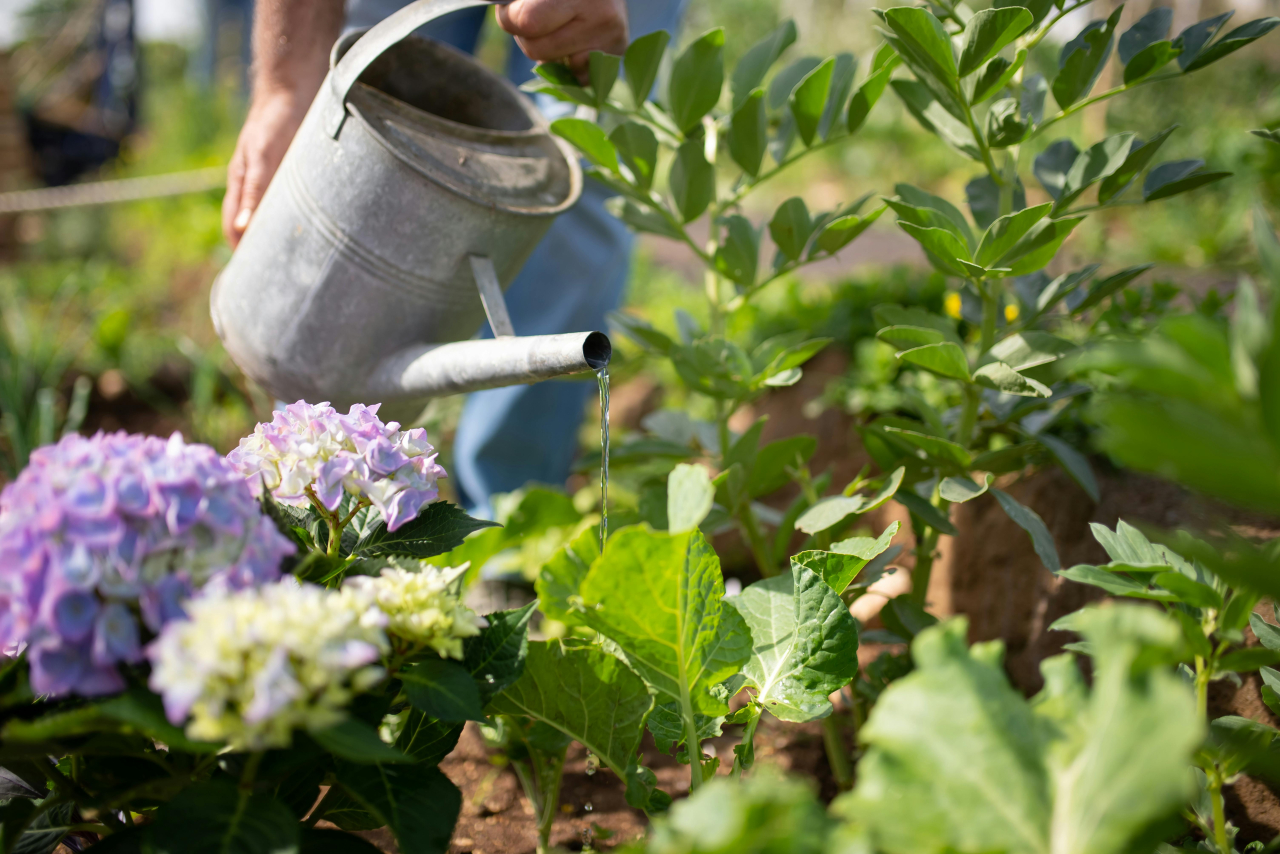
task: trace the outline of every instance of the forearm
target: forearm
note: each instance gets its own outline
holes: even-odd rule
[[[327,71],[330,49],[340,34],[344,17],[344,0],[259,0],[255,9],[253,33],[253,93],[256,98],[284,94],[308,104],[318,91]]]

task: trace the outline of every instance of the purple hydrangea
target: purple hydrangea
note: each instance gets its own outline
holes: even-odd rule
[[[296,549],[262,512],[242,476],[211,447],[186,443],[178,433],[167,439],[118,433],[85,438],[76,434],[32,453],[29,466],[0,493],[0,650],[27,648],[33,689],[40,694],[100,695],[124,689],[117,665],[142,661],[142,625],[152,632],[183,613],[182,602],[198,588],[210,585],[238,590],[278,578],[281,560]]]
[[[399,422],[383,423],[377,416],[378,406],[353,405],[347,415],[340,414],[327,403],[312,405],[300,400],[276,412],[270,424],[260,424],[227,458],[249,481],[257,493],[266,488],[280,502],[300,507],[307,506],[313,498],[330,511],[337,509],[345,493],[367,499],[381,515],[390,531],[415,518],[424,506],[438,497],[437,478],[447,477],[423,429],[400,430]]]

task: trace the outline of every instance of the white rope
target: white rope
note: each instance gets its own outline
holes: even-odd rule
[[[213,167],[192,171],[32,190],[0,193],[0,215],[51,210],[65,208],[111,204],[180,195],[223,188],[226,183],[226,167]]]

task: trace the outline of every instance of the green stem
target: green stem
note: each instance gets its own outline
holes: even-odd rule
[[[242,792],[251,792],[256,778],[257,772],[264,755],[264,751],[258,751],[250,754],[247,760],[239,783],[239,787]]]
[[[741,743],[745,748],[741,755],[735,756],[734,765],[732,772],[733,777],[740,778],[744,772],[754,764],[754,736],[763,710],[756,707],[753,714],[744,728]],[[744,755],[748,757],[747,761],[742,760]]]
[[[1202,656],[1195,656],[1195,686],[1197,706],[1203,720],[1207,720],[1207,694],[1211,671],[1207,661]]]
[[[957,431],[957,442],[967,449],[972,442],[980,400],[980,393],[978,387],[972,384],[966,384],[963,389],[963,405]]]
[[[995,163],[988,145],[983,134],[978,127],[970,104],[962,94],[959,99],[964,111],[966,122],[979,149],[984,164],[993,180],[999,186],[1003,184],[1003,177]]]
[[[929,584],[939,533],[935,528],[925,525],[916,549],[916,559],[914,568],[912,572],[912,588],[908,598],[923,608],[926,602],[927,589]],[[945,506],[948,502],[942,502]]]
[[[1078,3],[1062,10],[1040,29],[1032,39],[1023,46],[1030,52],[1052,29],[1056,24],[1060,22],[1063,18],[1094,0],[1083,0],[1083,2]]]
[[[852,787],[853,779],[853,769],[849,754],[845,747],[837,716],[834,712],[822,720],[824,745],[830,767],[837,784],[842,791],[846,791]]]
[[[1177,74],[1163,74],[1143,79],[1131,84],[1125,84],[1098,94],[1069,106],[1056,115],[1048,119],[1035,128],[1031,136],[1035,137],[1051,126],[1092,105],[1108,99],[1117,95],[1152,83],[1165,81],[1181,75]]]
[[[761,575],[767,578],[778,574],[777,568],[772,561],[768,547],[765,542],[748,496],[741,507],[739,514],[739,520],[758,566]]]
[[[1229,846],[1226,828],[1225,807],[1222,793],[1223,781],[1219,770],[1215,767],[1209,775],[1209,791],[1213,814],[1213,827],[1214,843],[1219,854],[1231,854],[1232,850]]]
[[[703,784],[702,752],[695,719],[687,686],[682,685],[682,691],[681,704],[686,733],[686,748],[690,763],[691,774],[690,787],[691,792],[696,791]]]
[[[805,157],[830,146],[846,141],[852,137],[846,134],[816,143],[779,163],[738,187],[730,196],[715,206],[712,218],[713,221],[730,208],[736,205],[751,191]]]
[[[999,308],[999,295],[996,282],[992,281],[984,288],[980,289],[982,297],[981,352],[985,353],[994,345]]]
[[[559,794],[565,761],[565,751],[561,750],[557,755],[547,758],[551,771],[549,779],[544,777],[547,768],[541,768],[537,757],[534,758],[535,773],[538,778],[538,786],[540,790],[541,810],[538,827],[539,836],[537,854],[547,854],[550,850],[550,838],[559,801]]]
[[[124,825],[110,810],[100,811],[91,806],[93,802],[92,796],[78,784],[64,774],[57,766],[56,762],[51,759],[46,759],[44,770],[46,775],[57,791],[74,802],[81,812],[96,818],[100,812],[102,821],[113,829],[119,829]]]

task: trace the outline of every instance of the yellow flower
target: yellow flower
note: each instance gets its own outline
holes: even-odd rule
[[[947,294],[944,301],[944,310],[947,315],[956,319],[961,319],[961,307],[962,303],[960,294],[953,292]]]
[[[1013,304],[1005,305],[1004,314],[1006,322],[1012,323],[1019,317],[1019,309],[1017,305]]]

